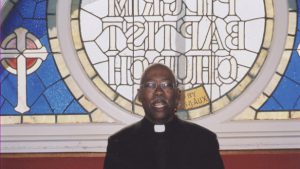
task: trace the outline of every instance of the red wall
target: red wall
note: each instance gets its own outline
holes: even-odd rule
[[[300,150],[290,151],[284,151],[279,151],[244,151],[226,152],[222,153],[222,156],[225,166],[226,169],[300,169]]]
[[[3,169],[103,169],[103,162],[105,155],[104,153],[54,153],[52,154],[0,154],[0,168]],[[223,151],[221,152],[224,163],[226,169],[300,169],[300,150],[273,150],[263,151]]]

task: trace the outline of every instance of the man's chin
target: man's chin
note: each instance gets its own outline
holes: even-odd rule
[[[170,118],[170,116],[164,112],[156,112],[152,114],[151,118],[154,123],[161,124],[168,122]]]

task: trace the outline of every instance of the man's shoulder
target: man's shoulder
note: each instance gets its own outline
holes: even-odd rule
[[[137,136],[137,134],[139,130],[141,127],[141,121],[139,121],[124,128],[115,133],[116,134],[111,135],[109,139],[112,141],[122,140],[130,138]]]
[[[194,137],[196,136],[203,137],[203,136],[206,137],[210,137],[215,138],[216,136],[216,134],[210,130],[204,127],[194,123],[188,121],[180,120],[179,121],[181,125],[184,130],[184,132],[186,132]]]

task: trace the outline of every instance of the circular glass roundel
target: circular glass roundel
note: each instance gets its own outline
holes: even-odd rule
[[[118,105],[127,110],[139,114],[143,114],[141,106],[135,99],[141,76],[144,70],[153,63],[162,63],[171,68],[178,80],[183,91],[180,108],[190,119],[215,112],[227,105],[241,94],[250,83],[254,80],[266,58],[272,35],[273,23],[273,8],[271,0],[205,0],[201,1],[195,0],[184,1],[180,0],[166,0],[162,1],[154,0],[74,0],[73,7],[78,15],[73,14],[72,19],[77,22],[72,22],[73,39],[80,61],[88,75],[101,92]]]

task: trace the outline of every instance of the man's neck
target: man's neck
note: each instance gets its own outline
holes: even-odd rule
[[[172,121],[175,117],[175,116],[176,115],[172,116],[169,118],[168,119],[156,120],[149,118],[146,116],[146,119],[152,123],[156,125],[164,125]]]

